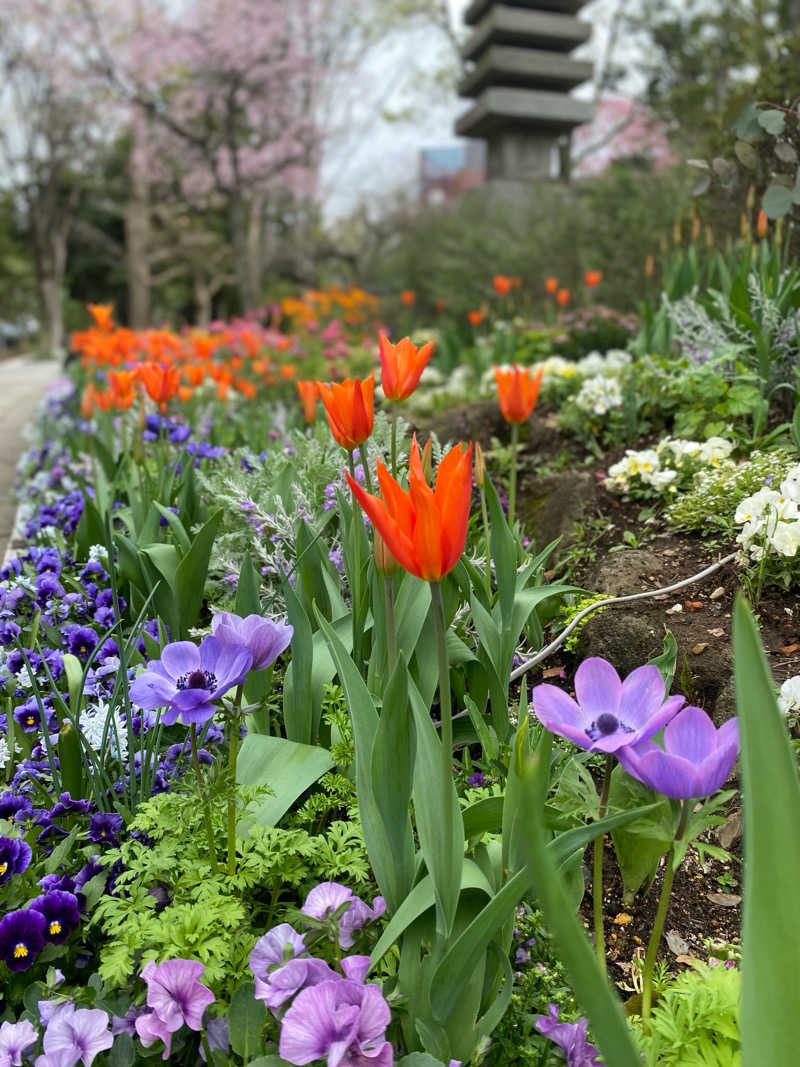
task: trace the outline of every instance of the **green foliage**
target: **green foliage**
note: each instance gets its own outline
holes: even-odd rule
[[[604,353],[613,349],[625,349],[635,333],[638,325],[635,316],[622,314],[609,307],[596,305],[579,311],[568,311],[561,318],[558,332],[553,339],[552,354],[573,360],[579,359],[593,352]]]
[[[715,966],[701,964],[694,970],[684,972],[667,984],[653,1011],[646,1030],[638,1018],[633,1020],[640,1046],[645,1053],[647,1067],[739,1067],[741,1060],[739,1029],[739,1002],[741,990],[741,972],[735,967],[729,969],[721,963]]]
[[[728,461],[722,462],[718,468],[702,471],[696,475],[692,489],[680,495],[667,509],[665,514],[668,525],[680,530],[719,531],[729,537],[733,529],[733,516],[740,501],[767,484],[778,484],[792,464],[792,458],[789,453],[778,451],[765,452],[757,450],[751,453],[747,461],[738,465]]]
[[[247,838],[239,840],[235,874],[212,872],[197,794],[191,791],[159,794],[141,805],[129,829],[147,837],[143,840],[128,839],[116,854],[123,867],[116,880],[116,895],[103,897],[92,918],[108,939],[99,968],[102,979],[115,986],[126,984],[148,960],[178,957],[199,959],[206,968],[204,979],[224,1001],[249,974],[246,961],[256,939],[280,919],[287,908],[298,907],[309,890],[320,881],[340,879],[356,890],[370,884],[370,875],[359,824],[349,812],[347,821],[334,821],[317,835],[295,825],[282,828],[253,826]],[[214,835],[221,845],[225,838],[225,805],[213,804]],[[244,803],[254,800],[254,790],[242,791]]]

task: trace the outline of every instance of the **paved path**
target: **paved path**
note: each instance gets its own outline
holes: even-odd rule
[[[35,360],[22,355],[6,360],[0,360],[0,560],[3,554],[12,529],[16,508],[16,502],[13,492],[16,465],[20,455],[26,446],[22,434],[23,427],[32,419],[49,383],[61,373],[61,364],[52,360]]]

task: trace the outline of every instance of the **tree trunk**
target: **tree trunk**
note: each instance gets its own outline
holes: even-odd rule
[[[195,272],[193,279],[193,298],[195,310],[195,315],[196,325],[202,327],[206,327],[211,320],[212,310],[212,289],[204,280],[200,275],[199,272]]]
[[[262,191],[254,190],[250,204],[247,238],[248,273],[251,289],[251,300],[246,310],[253,310],[260,306],[262,301],[264,224],[265,196]]]
[[[128,287],[128,318],[130,327],[138,330],[149,326],[151,281],[149,258],[150,219],[149,186],[144,149],[144,137],[146,132],[142,125],[144,118],[136,118],[133,123],[132,140],[129,159],[130,197],[125,209],[125,246]]]
[[[250,270],[249,245],[249,231],[247,207],[240,189],[231,189],[228,195],[228,213],[231,245],[233,250],[234,266],[241,304],[242,313],[252,309],[257,305],[257,299]]]

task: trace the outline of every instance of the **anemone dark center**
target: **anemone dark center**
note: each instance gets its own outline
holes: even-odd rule
[[[212,690],[216,688],[217,684],[216,676],[211,672],[198,669],[181,676],[176,682],[176,686],[178,690],[193,689]]]
[[[603,713],[596,719],[596,725],[598,730],[601,735],[608,735],[615,732],[619,726],[618,718],[610,713]]]

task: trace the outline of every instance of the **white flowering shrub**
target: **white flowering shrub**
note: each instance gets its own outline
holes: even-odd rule
[[[767,486],[744,498],[739,504],[734,515],[734,523],[742,527],[736,539],[748,561],[761,561],[767,553],[792,559],[796,556],[800,545],[800,465],[791,468],[777,489]]]
[[[673,494],[690,483],[698,472],[709,467],[716,468],[726,461],[733,451],[733,443],[725,438],[715,436],[704,442],[668,437],[659,442],[655,448],[640,450],[627,450],[623,458],[608,469],[605,484],[607,489],[644,496]]]

